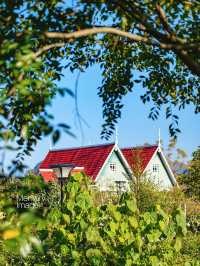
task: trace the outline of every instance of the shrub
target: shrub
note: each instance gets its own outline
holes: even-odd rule
[[[10,265],[172,265],[174,260],[180,252],[182,244],[181,239],[186,233],[186,225],[183,211],[179,209],[168,215],[157,205],[153,210],[142,213],[138,211],[136,201],[131,194],[124,193],[117,204],[110,203],[100,206],[96,206],[93,200],[93,192],[89,190],[87,178],[81,175],[73,176],[65,187],[65,197],[63,212],[56,208],[47,207],[39,210],[30,209],[21,213],[13,205],[11,210],[6,204],[7,200],[5,198],[2,207],[5,215],[0,226],[1,236],[1,260]]]
[[[198,233],[194,233],[189,231],[185,237],[183,238],[183,242],[181,251],[179,255],[176,260],[176,265],[193,266],[200,266],[200,234]]]

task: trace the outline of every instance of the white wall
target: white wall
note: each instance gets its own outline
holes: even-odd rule
[[[158,154],[158,153],[154,155],[154,156],[151,160],[145,171],[147,178],[151,178],[149,179],[159,184],[161,188],[166,189],[167,189],[173,186],[168,176],[168,174]],[[153,173],[153,167],[154,163],[155,165],[159,165],[159,172],[155,173],[154,171]]]
[[[101,191],[117,190],[116,189],[116,185],[115,181],[124,181],[126,182],[125,186],[127,191],[129,188],[129,184],[128,186],[129,179],[124,167],[118,157],[115,151],[114,150],[109,159],[99,175],[96,180],[96,183]],[[110,163],[115,163],[116,165],[116,172],[111,171],[110,167]]]

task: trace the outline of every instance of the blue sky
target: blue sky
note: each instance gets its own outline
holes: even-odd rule
[[[77,118],[75,112],[75,102],[73,98],[67,95],[63,98],[59,96],[54,100],[49,110],[55,117],[55,123],[64,122],[71,126],[71,131],[76,135],[75,139],[65,133],[63,133],[59,141],[53,148],[57,149],[61,148],[105,143],[107,141],[100,139],[101,126],[103,122],[101,100],[97,95],[97,89],[101,82],[101,74],[99,68],[95,66],[80,74],[78,86],[78,103],[79,111],[88,124],[88,126],[82,124],[84,134],[84,138],[81,137],[80,129],[77,123]],[[166,120],[164,111],[161,113],[160,118],[156,121],[152,121],[148,116],[151,105],[144,105],[139,98],[143,89],[140,85],[136,85],[132,93],[130,93],[123,99],[124,107],[122,111],[122,116],[118,124],[118,133],[119,147],[143,145],[146,142],[153,144],[158,140],[158,130],[161,129],[161,137],[163,141],[163,146],[166,147],[169,142],[169,133],[168,128],[170,121]],[[190,158],[192,152],[200,145],[199,141],[200,123],[199,116],[195,115],[192,107],[188,107],[187,109],[178,113],[180,120],[180,128],[182,132],[178,137],[177,147],[182,148],[187,152]],[[26,158],[25,163],[31,168],[33,167],[44,158],[51,146],[51,142],[49,137],[44,137],[37,145],[31,156]],[[61,87],[68,87],[74,91],[76,79],[78,72],[72,73],[68,71],[64,71],[64,76],[60,83]],[[113,142],[115,138],[113,135],[108,142]],[[11,154],[6,154],[7,161],[10,159]]]

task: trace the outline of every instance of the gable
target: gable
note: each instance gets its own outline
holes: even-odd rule
[[[116,182],[125,182],[128,189],[128,183],[130,180],[127,170],[123,161],[120,157],[117,151],[118,150],[113,149],[113,151],[107,159],[101,170],[98,175],[96,181],[97,184],[100,188],[100,190],[107,190],[113,187],[113,190]],[[115,171],[112,170],[111,165],[114,166],[115,166]]]
[[[156,145],[152,145],[154,146],[148,146],[132,148],[128,148],[122,149],[124,156],[128,162],[130,166],[131,170],[135,168],[135,162],[140,161],[141,173],[146,173],[153,181],[158,182],[161,186],[163,188],[168,188],[176,184],[176,180],[170,167],[161,149]],[[158,165],[159,165],[159,174],[154,172],[152,167]]]
[[[139,160],[141,165],[141,171],[143,172],[147,166],[154,154],[158,147],[158,146],[155,145],[156,146],[133,147],[129,148],[125,148],[121,149],[123,154],[127,161],[131,169],[132,168],[133,168],[136,161]]]
[[[156,183],[162,188],[166,189],[171,187],[173,184],[170,177],[166,166],[161,159],[159,152],[157,152],[152,158],[145,170],[145,173],[149,179]]]

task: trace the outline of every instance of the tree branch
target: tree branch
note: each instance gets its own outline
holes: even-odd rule
[[[162,8],[159,4],[156,4],[156,9],[161,22],[165,30],[170,34],[171,34],[173,33],[171,29],[167,20],[167,18],[165,14],[163,9]]]
[[[162,33],[157,30],[152,24],[148,22],[148,18],[144,12],[139,7],[135,5],[135,1],[132,1],[132,3],[127,3],[127,6],[126,8],[122,7],[124,6],[116,0],[114,0],[115,4],[119,5],[121,8],[127,15],[130,19],[134,19],[133,18],[140,24],[140,30],[144,31],[148,33],[155,38],[160,42],[165,42],[165,43],[169,41],[168,39],[168,35]],[[126,13],[127,8],[128,7],[130,7],[130,12]],[[123,2],[123,3],[125,2],[126,5],[126,1]]]
[[[194,73],[198,76],[200,77],[200,65],[193,60],[188,54],[186,50],[183,50],[173,49],[174,52],[182,61],[192,72],[193,73]]]
[[[94,27],[92,28],[84,29],[77,31],[68,33],[58,32],[45,32],[44,34],[47,38],[54,39],[61,39],[71,41],[75,39],[101,33],[107,33],[125,37],[133,41],[138,42],[142,42],[151,45],[159,47],[162,49],[170,50],[174,51],[175,54],[180,57],[180,58],[192,72],[200,76],[200,65],[197,63],[189,56],[188,51],[193,50],[200,51],[199,43],[180,43],[177,38],[177,42],[167,37],[167,42],[159,42],[149,38],[142,36],[138,35],[118,29],[110,27]],[[44,52],[57,47],[63,47],[67,42],[62,42],[60,43],[56,43],[45,46],[35,53],[35,57],[40,56]]]
[[[60,48],[66,45],[66,44],[65,42],[62,42],[58,43],[53,43],[45,46],[41,48],[35,53],[34,54],[34,58],[37,58],[38,57],[45,52],[51,49],[56,48]]]
[[[141,30],[147,32],[157,40],[160,44],[160,48],[165,49],[171,49],[182,61],[192,72],[200,77],[200,65],[194,61],[192,57],[188,54],[188,52],[193,51],[200,51],[199,44],[200,43],[195,43],[187,44],[184,40],[177,37],[173,33],[167,21],[167,19],[163,10],[158,4],[157,7],[157,11],[159,14],[160,19],[162,24],[165,29],[169,34],[167,35],[160,32],[155,29],[147,20],[147,16],[145,16],[141,9],[137,6],[135,6],[135,2],[133,0],[133,4],[129,6],[132,10],[133,11],[127,14],[131,19],[131,17],[136,19],[142,26]],[[117,4],[116,0],[113,1]],[[125,9],[124,9],[122,5],[122,9],[127,10]]]
[[[163,9],[162,8],[158,3],[156,6],[156,7],[160,20],[165,30],[170,34],[169,37],[173,43],[174,41],[178,43],[177,44],[176,46],[171,48],[178,57],[182,60],[185,65],[187,65],[190,70],[197,75],[200,76],[200,65],[193,60],[188,53],[188,51],[184,49],[188,48],[190,47],[183,47],[183,45],[181,49],[182,40],[176,37],[176,35],[170,27]],[[199,48],[200,47],[195,48],[198,50]],[[180,45],[180,49],[179,47]]]
[[[68,33],[54,32],[45,32],[44,34],[47,38],[60,39],[74,39],[83,37],[100,33],[108,33],[124,37],[126,37],[134,41],[139,42],[143,42],[148,43],[149,41],[150,40],[146,37],[130,33],[131,32],[122,31],[122,30],[110,27],[94,27],[92,28],[84,29],[77,31]]]
[[[142,36],[134,34],[114,28],[110,27],[93,27],[95,28],[84,29],[77,31],[68,33],[58,32],[45,32],[44,34],[47,38],[54,39],[62,39],[71,41],[77,38],[79,38],[100,33],[108,33],[113,34],[127,38],[137,42],[143,42],[147,44],[159,47],[163,49],[167,49],[168,50],[173,49],[173,48],[178,50],[185,49],[191,50],[196,49],[194,50],[200,51],[200,44],[198,43],[183,43],[183,44],[176,42],[167,43],[163,42],[156,42],[149,38]],[[36,56],[38,56],[44,52],[50,49],[63,46],[67,43],[65,42],[61,42],[63,43],[56,43],[45,46],[39,50],[36,54]]]

